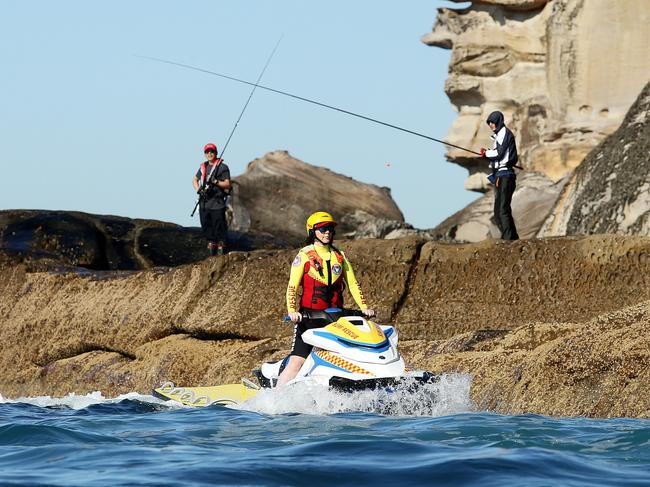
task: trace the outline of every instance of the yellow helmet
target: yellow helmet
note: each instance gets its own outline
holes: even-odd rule
[[[320,211],[314,213],[310,216],[309,216],[307,220],[306,225],[307,234],[317,226],[324,223],[329,223],[335,225],[337,224],[332,215],[326,212]]]

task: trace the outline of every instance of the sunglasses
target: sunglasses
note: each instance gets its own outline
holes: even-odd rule
[[[335,227],[332,225],[325,225],[318,227],[315,229],[322,233],[331,232],[333,233],[335,231]]]
[[[210,153],[216,153],[216,151],[209,149],[211,150],[207,150],[203,153],[207,154]]]

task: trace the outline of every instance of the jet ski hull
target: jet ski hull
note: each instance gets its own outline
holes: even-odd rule
[[[414,392],[419,388],[427,384],[437,383],[440,377],[429,372],[425,372],[420,376],[410,376],[394,377],[376,378],[357,380],[341,377],[334,376],[329,379],[329,386],[334,390],[347,393],[351,393],[366,390],[385,390],[390,391],[396,387],[409,392]]]
[[[254,385],[243,382],[239,384],[228,384],[216,386],[192,387],[176,387],[172,382],[167,382],[160,387],[153,390],[152,395],[163,400],[172,400],[186,406],[195,407],[201,407],[215,405],[231,406],[240,404],[253,397],[257,394],[258,390]]]

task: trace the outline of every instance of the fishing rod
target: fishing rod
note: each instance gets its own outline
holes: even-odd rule
[[[233,127],[227,140],[221,152],[220,158],[223,159],[223,156],[234,133],[253,95],[261,80],[283,37],[281,36],[270,54],[251,91],[246,102],[243,107],[241,112]],[[193,217],[201,201],[201,197],[200,195],[190,216]],[[212,175],[212,170],[209,177],[206,180],[206,187],[202,190],[203,194],[208,189],[209,181]]]
[[[294,94],[255,83],[231,76],[201,68],[160,58],[145,56],[137,56],[145,59],[176,66],[216,76],[233,81],[249,85],[266,90],[275,93],[313,104],[359,118],[417,136],[480,156],[480,153],[436,138],[417,132],[389,123],[363,115]]]

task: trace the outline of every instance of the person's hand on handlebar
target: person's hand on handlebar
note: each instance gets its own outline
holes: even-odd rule
[[[296,322],[297,322],[301,321],[303,317],[301,313],[299,312],[290,312],[288,315],[291,321]]]
[[[361,312],[367,317],[374,317],[375,315],[375,311],[372,309],[366,309]]]

